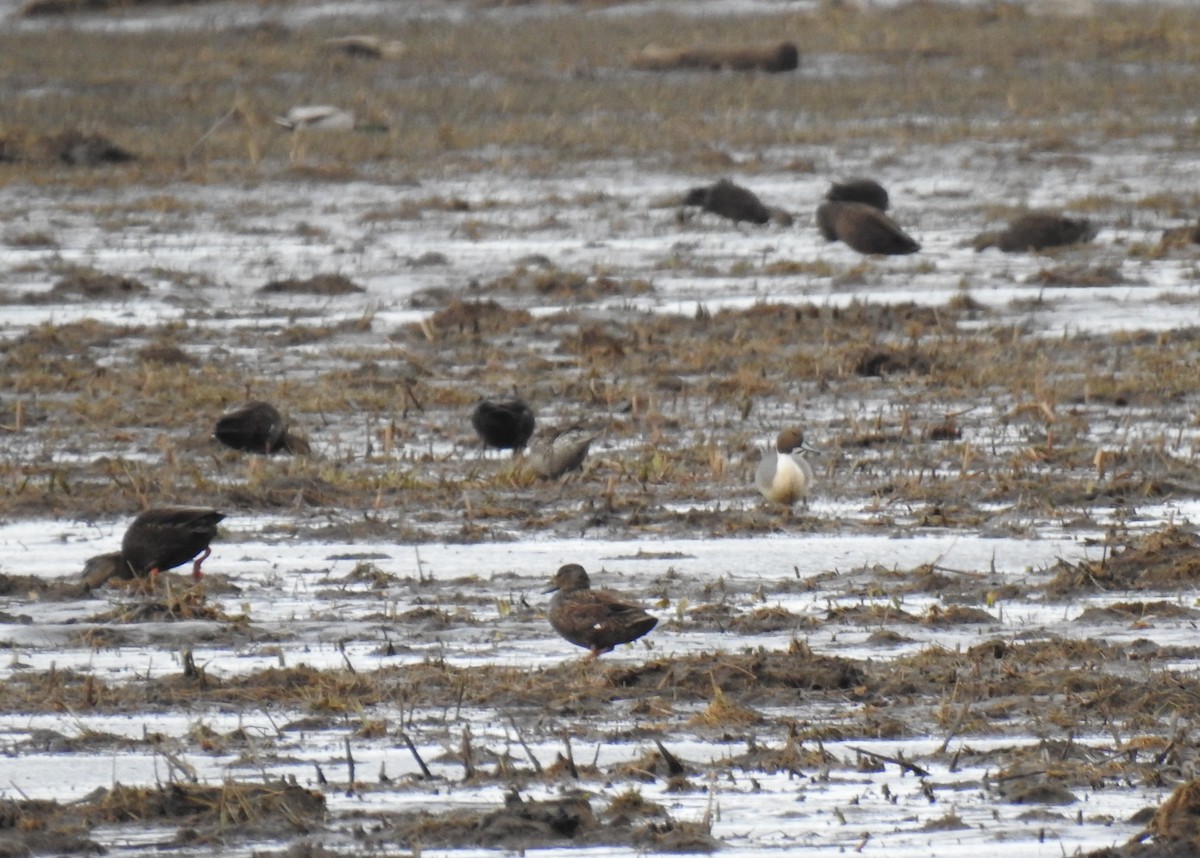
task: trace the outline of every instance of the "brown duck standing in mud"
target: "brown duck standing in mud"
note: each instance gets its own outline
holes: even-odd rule
[[[561,567],[552,578],[547,593],[555,593],[550,603],[548,618],[553,628],[565,639],[571,643],[591,650],[590,658],[595,658],[621,644],[630,642],[644,636],[656,626],[658,620],[640,606],[611,591],[591,589],[589,578],[584,568],[578,564],[568,564]]]
[[[210,542],[215,537],[218,524],[226,515],[210,507],[166,506],[147,510],[138,515],[128,527],[122,541],[121,551],[92,557],[86,563],[82,577],[83,584],[90,588],[100,586],[112,578],[129,579],[149,579],[152,583],[159,573],[194,560],[192,574],[197,581],[202,577],[201,564],[211,553]]]
[[[519,397],[506,400],[494,401],[485,399],[476,406],[471,417],[471,422],[475,430],[486,446],[501,449],[511,449],[515,455],[525,447],[534,431],[535,425],[535,417],[529,405]]]
[[[306,456],[310,451],[309,443],[303,438],[292,433],[280,412],[272,405],[263,401],[252,401],[225,414],[217,420],[212,434],[221,443],[235,450],[266,455],[281,452]]]

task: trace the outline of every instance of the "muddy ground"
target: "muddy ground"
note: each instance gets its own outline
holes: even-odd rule
[[[1039,4],[918,4],[876,9],[841,4],[460,6],[395,10],[228,4],[9,17],[0,30],[4,114],[0,132],[0,378],[0,638],[12,656],[0,672],[0,856],[164,847],[182,854],[487,854],[496,849],[787,852],[1046,855],[1111,848],[1189,852],[1191,792],[1150,813],[1194,774],[1200,410],[1195,95],[1200,24],[1185,6],[1100,6],[1077,17],[1041,16]],[[212,505],[228,514],[201,583],[171,575],[156,593],[78,585],[85,558],[114,549],[138,510],[167,502]],[[592,662],[548,629],[544,584],[558,564],[576,561],[659,616],[649,637]],[[896,220],[923,243],[912,257],[864,257],[818,236],[811,214],[831,180],[866,173],[890,187]],[[478,398],[518,393],[534,406],[541,436],[570,425],[595,439],[582,472],[544,481],[521,458],[482,450],[468,419]],[[626,58],[647,43],[756,42],[785,34],[800,47],[796,72],[638,71]],[[250,397],[275,402],[313,446],[311,456],[250,456],[223,449],[209,435],[217,416]],[[1091,243],[1026,255],[972,250],[973,236],[1032,206],[1093,219],[1099,232]],[[793,510],[767,505],[750,484],[764,444],[797,421],[817,448],[813,497]],[[687,189],[729,175],[792,215],[793,224],[736,225],[682,204]],[[271,118],[306,102],[353,109],[355,128],[288,133]],[[324,40],[365,31],[394,46],[365,56]]]

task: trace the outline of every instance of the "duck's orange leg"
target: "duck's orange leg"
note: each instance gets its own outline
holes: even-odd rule
[[[201,555],[193,561],[193,578],[196,580],[200,580],[203,576],[201,569],[201,564],[212,552],[211,547],[206,547]]]

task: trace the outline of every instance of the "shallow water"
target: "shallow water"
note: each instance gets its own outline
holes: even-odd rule
[[[984,640],[1090,636],[1186,645],[1194,634],[1191,620],[1166,620],[1136,631],[1074,622],[1083,610],[1108,598],[1068,603],[1004,602],[987,626],[903,627],[907,642],[884,650],[871,640],[872,626],[836,625],[747,636],[672,628],[672,619],[714,585],[738,611],[765,603],[817,621],[836,605],[890,604],[921,615],[937,598],[849,595],[836,575],[801,593],[757,596],[772,585],[883,562],[901,571],[929,562],[952,575],[1023,581],[1061,558],[1071,560],[1096,551],[1077,534],[1008,540],[950,533],[915,536],[812,535],[730,540],[561,540],[534,538],[500,545],[404,545],[262,541],[233,518],[227,541],[207,563],[208,573],[239,588],[209,601],[248,618],[231,649],[219,623],[193,621],[129,625],[130,638],[118,646],[80,646],[90,631],[112,627],[86,619],[112,605],[140,598],[114,595],[60,604],[34,604],[19,596],[0,599],[0,611],[32,619],[0,626],[0,640],[12,652],[0,679],[25,671],[90,672],[108,683],[139,682],[180,672],[179,648],[187,647],[209,675],[219,679],[284,666],[367,672],[395,664],[442,660],[455,665],[552,666],[571,656],[538,615],[547,571],[568,560],[585,563],[597,579],[635,595],[665,589],[669,603],[655,605],[663,625],[644,642],[604,656],[605,664],[754,647],[777,650],[799,635],[816,653],[875,660],[906,656],[931,645],[962,650]],[[674,794],[651,782],[638,787],[645,798],[663,803],[675,818],[697,820],[716,809],[712,833],[726,843],[725,854],[856,848],[864,838],[890,855],[959,854],[1004,842],[1006,855],[1047,855],[1120,842],[1130,831],[1113,823],[1165,798],[1165,788],[1111,788],[1085,795],[1081,820],[1074,807],[1028,818],[1023,807],[996,805],[990,765],[947,768],[945,754],[1035,744],[1041,739],[1018,731],[1002,735],[923,739],[826,741],[823,749],[836,758],[852,761],[860,749],[922,762],[934,789],[886,764],[881,771],[736,776],[718,761],[742,750],[746,737],[670,734],[671,750],[698,770],[702,792]],[[0,717],[0,736],[10,751],[0,759],[0,781],[10,795],[68,801],[113,784],[154,784],[171,777],[172,760],[182,759],[202,783],[230,778],[291,777],[312,784],[315,763],[333,780],[344,778],[344,731],[340,726],[279,735],[279,727],[306,714],[286,709],[229,711],[219,708],[112,715],[78,712],[12,715]],[[326,790],[333,820],[346,814],[493,806],[502,800],[502,788],[456,786],[458,763],[430,764],[440,782],[435,791],[404,780],[420,773],[408,752],[387,737],[352,742],[359,778],[386,771],[396,785],[348,795]],[[52,578],[115,542],[114,526],[32,521],[0,527],[5,568]],[[423,759],[435,761],[452,733],[469,725],[478,746],[511,747],[514,737],[504,712],[465,709],[453,716],[417,708],[415,732]],[[201,726],[221,736],[235,730],[262,737],[265,759],[246,765],[247,750],[197,754],[185,740]],[[166,737],[174,752],[112,744],[106,751],[62,753],[47,737],[124,736],[136,744],[149,732]],[[610,766],[645,754],[644,741],[576,739],[574,754]],[[765,716],[835,726],[851,712],[797,695],[794,708]],[[387,622],[418,606],[433,607],[470,621],[430,633]],[[157,838],[116,827],[92,832],[114,855],[133,854]],[[362,556],[394,579],[381,591],[349,579]],[[545,725],[526,737],[533,755],[548,761],[561,745]],[[767,724],[750,733],[759,745],[777,745],[783,737]],[[617,735],[638,722],[616,713],[605,729]],[[963,828],[945,832],[923,826],[956,815]],[[557,787],[528,785],[527,798],[554,795]],[[381,717],[403,721],[404,702],[398,711],[376,710]],[[590,787],[596,802],[620,788]],[[532,610],[499,612],[499,604],[530,605]],[[547,713],[550,723],[569,729],[570,720]],[[396,655],[381,655],[386,640],[397,645]]]

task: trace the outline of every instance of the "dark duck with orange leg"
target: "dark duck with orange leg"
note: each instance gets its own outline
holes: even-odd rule
[[[157,574],[194,560],[192,574],[196,580],[202,578],[201,564],[211,553],[210,542],[216,536],[218,524],[226,515],[212,508],[180,506],[167,506],[147,510],[138,515],[128,527],[122,541],[121,551],[97,556],[88,560],[83,573],[83,583],[90,587],[100,586],[111,578],[154,580]]]
[[[306,456],[310,451],[308,442],[303,438],[292,433],[280,412],[272,405],[263,401],[252,401],[223,415],[217,420],[212,434],[221,443],[236,450],[265,455],[281,452]]]
[[[657,619],[640,606],[609,590],[594,590],[590,588],[590,580],[584,568],[578,564],[569,564],[561,567],[551,580],[547,593],[554,592],[549,608],[548,619],[557,633],[571,643],[591,650],[591,659],[612,650],[618,645],[634,641],[650,632],[657,625]]]
[[[525,447],[534,431],[535,425],[535,417],[528,404],[519,398],[498,401],[483,400],[474,409],[471,419],[473,427],[486,446],[501,449],[512,449],[515,455]]]

